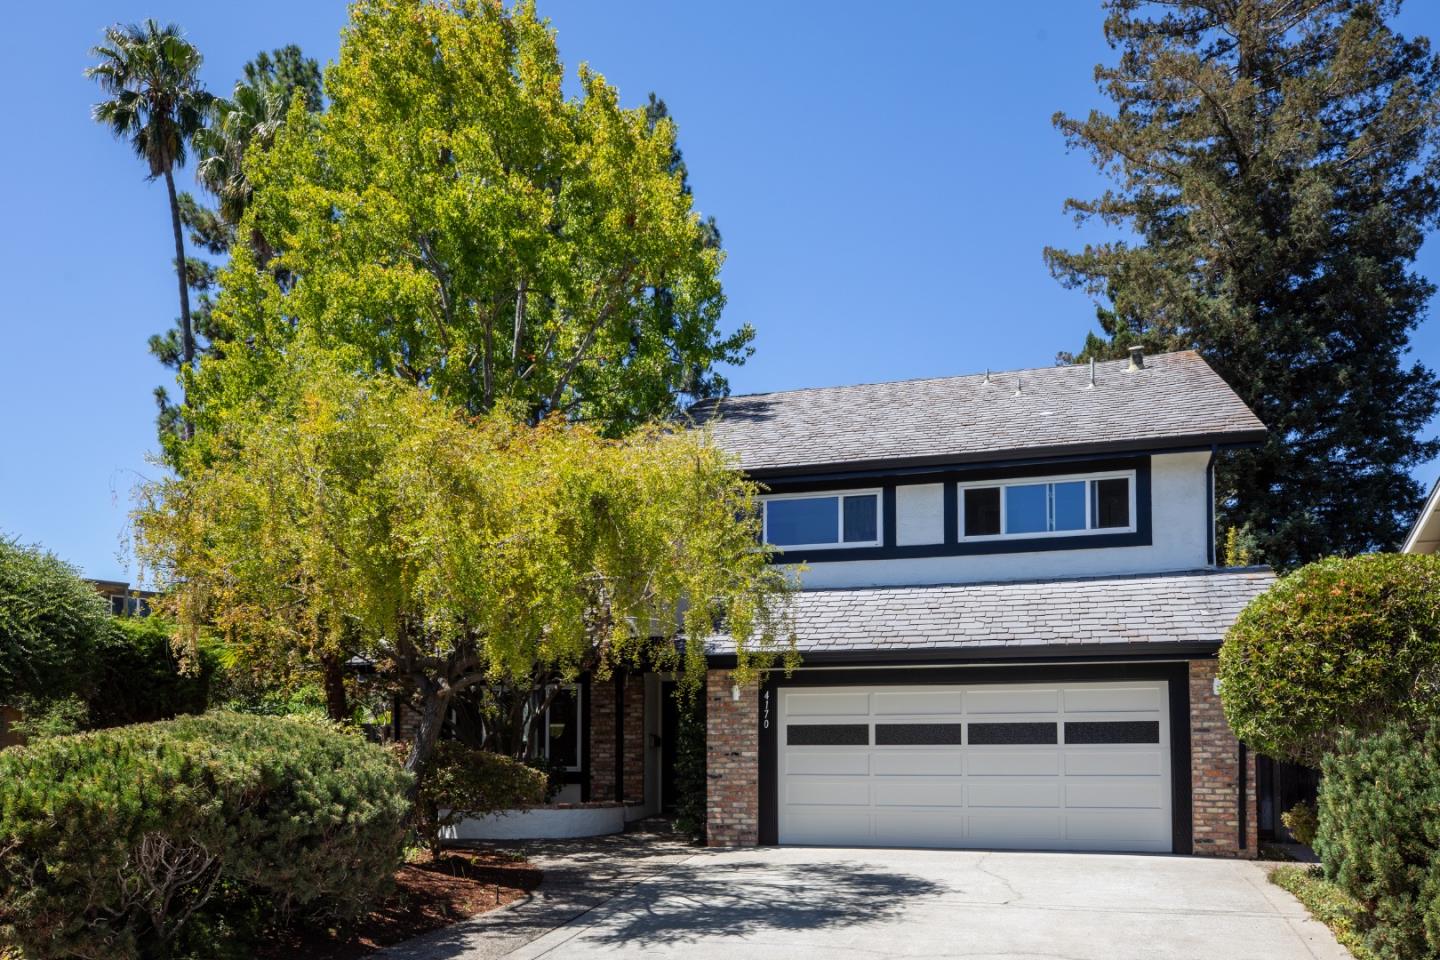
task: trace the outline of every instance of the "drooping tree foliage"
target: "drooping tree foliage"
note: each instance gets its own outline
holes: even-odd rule
[[[732,470],[724,454],[690,433],[649,427],[617,440],[552,417],[532,427],[499,412],[474,418],[395,376],[355,375],[370,359],[355,349],[346,355],[303,351],[294,365],[271,376],[272,395],[248,399],[206,426],[176,476],[143,487],[135,519],[137,552],[170,593],[168,607],[191,637],[206,623],[232,642],[251,644],[257,656],[362,654],[394,672],[410,689],[422,723],[407,764],[414,770],[428,757],[453,698],[478,684],[539,690],[587,671],[602,677],[616,665],[655,661],[680,667],[672,640],[684,630],[687,675],[703,674],[703,643],[721,624],[740,640],[738,676],[745,679],[793,647],[788,628],[788,578],[757,546],[754,487]]]
[[[1272,430],[1263,448],[1224,455],[1218,465],[1221,523],[1254,537],[1259,560],[1287,568],[1333,553],[1351,554],[1397,545],[1419,498],[1408,469],[1440,453],[1440,444],[1421,435],[1440,402],[1440,386],[1431,370],[1406,358],[1410,334],[1425,315],[1434,286],[1412,268],[1416,254],[1440,207],[1437,152],[1440,67],[1425,38],[1404,39],[1386,23],[1401,7],[1398,0],[1107,0],[1106,35],[1119,58],[1096,68],[1096,79],[1115,109],[1055,118],[1069,145],[1087,153],[1115,185],[1098,199],[1066,201],[1075,217],[1126,229],[1134,238],[1087,245],[1081,250],[1045,250],[1050,269],[1065,285],[1087,289],[1099,299],[1100,335],[1090,334],[1078,358],[1121,356],[1131,343],[1155,350],[1197,348]]]
[[[358,346],[368,367],[407,379],[476,414],[508,403],[533,424],[553,413],[588,419],[612,435],[726,386],[715,365],[744,361],[752,331],[720,332],[719,234],[695,213],[675,144],[675,127],[658,107],[626,109],[602,76],[582,66],[579,96],[565,96],[554,34],[527,1],[510,8],[482,1],[366,0],[353,6],[337,63],[326,72],[327,109],[311,123],[285,123],[268,151],[247,156],[245,170],[254,193],[239,233],[266,236],[273,254],[237,243],[214,311],[225,336],[248,346],[203,365],[189,396],[198,423],[238,396],[260,393],[298,335],[322,345]]]

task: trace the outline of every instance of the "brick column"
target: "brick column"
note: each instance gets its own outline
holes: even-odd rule
[[[1239,777],[1239,743],[1225,720],[1219,696],[1213,691],[1218,664],[1214,659],[1189,661],[1193,853],[1203,855],[1253,858],[1258,852],[1255,754],[1246,750],[1245,845],[1242,850],[1239,843],[1240,825],[1238,805]]]
[[[623,712],[624,723],[623,734],[623,795],[626,803],[641,804],[645,802],[645,687],[643,674],[630,674],[625,677]]]
[[[759,755],[758,687],[754,682],[743,687],[739,701],[733,699],[729,671],[713,670],[707,673],[706,685],[707,817],[707,843],[711,846],[758,846],[758,789]]]
[[[590,700],[589,711],[590,731],[589,742],[590,799],[597,802],[615,800],[615,759],[616,709],[614,677],[602,679],[593,679],[589,685]]]

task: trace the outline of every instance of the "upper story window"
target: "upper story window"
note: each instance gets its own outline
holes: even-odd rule
[[[1123,471],[1075,477],[1046,477],[1003,482],[960,483],[960,539],[965,540],[1059,536],[1131,532],[1135,531],[1135,471]]]
[[[763,498],[763,539],[767,544],[785,549],[814,549],[879,546],[882,541],[879,490],[849,490],[832,493],[778,494]]]

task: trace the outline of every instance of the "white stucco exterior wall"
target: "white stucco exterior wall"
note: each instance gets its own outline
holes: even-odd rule
[[[1208,509],[1206,475],[1209,452],[1156,455],[1151,459],[1152,544],[1140,546],[900,559],[820,562],[811,564],[801,577],[806,589],[1084,577],[1201,569],[1209,565],[1207,546]],[[939,543],[943,538],[943,491],[939,508],[931,508],[933,494],[926,490],[907,491],[899,486],[896,499],[897,544]],[[940,489],[940,484],[921,485]]]
[[[944,542],[944,483],[909,484],[896,487],[896,543],[900,546],[936,544]]]

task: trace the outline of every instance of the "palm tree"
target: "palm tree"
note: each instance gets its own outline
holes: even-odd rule
[[[114,25],[105,29],[104,42],[90,51],[100,61],[85,71],[110,98],[94,106],[93,119],[109,127],[116,136],[127,141],[148,165],[150,180],[163,176],[167,186],[175,248],[175,263],[180,302],[183,363],[189,368],[195,360],[195,340],[190,314],[181,219],[173,172],[186,162],[186,145],[203,127],[213,99],[203,88],[197,75],[203,58],[174,23],[161,27],[152,19],[142,24]]]

